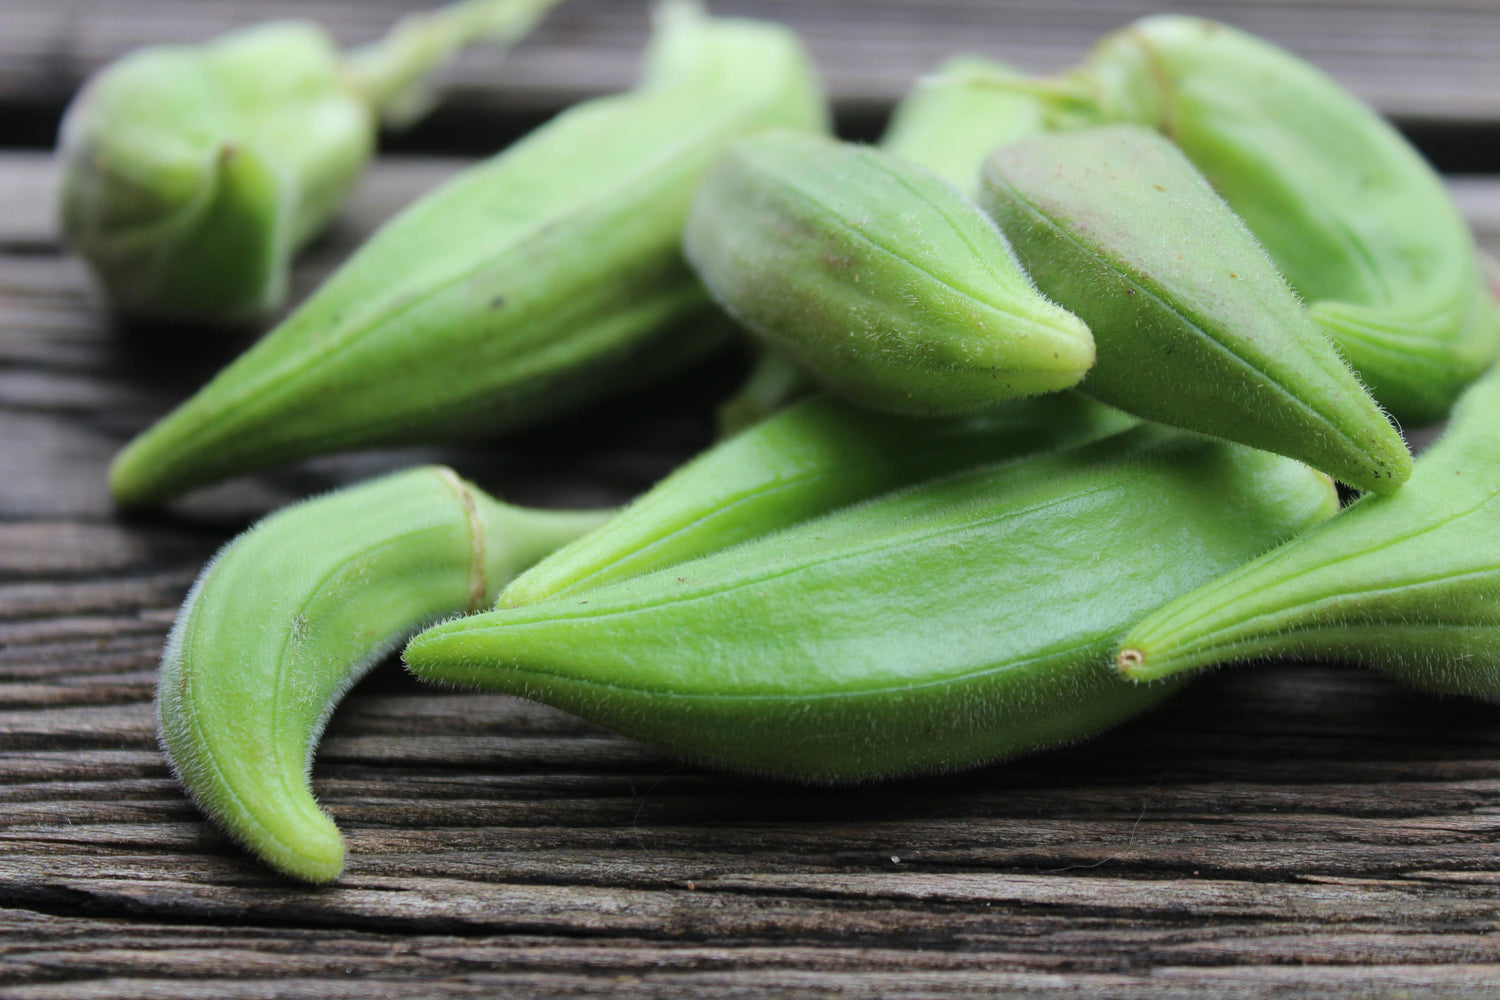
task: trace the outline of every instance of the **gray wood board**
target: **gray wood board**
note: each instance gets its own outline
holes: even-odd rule
[[[1414,694],[1364,671],[1294,665],[1220,671],[1152,715],[1087,744],[963,774],[831,790],[711,774],[551,710],[506,697],[426,690],[388,663],[356,690],[336,716],[316,760],[315,789],[350,837],[350,871],[334,888],[304,889],[263,870],[205,824],[177,788],[155,746],[151,700],[156,660],[176,606],[205,558],[247,520],[296,497],[417,460],[445,459],[495,491],[529,504],[583,505],[624,501],[707,440],[710,395],[688,389],[617,402],[580,419],[483,447],[405,450],[327,460],[201,492],[164,515],[126,520],[108,506],[103,468],[120,444],[212,372],[236,344],[113,326],[91,300],[82,266],[58,250],[51,218],[53,172],[44,156],[0,155],[0,998],[573,996],[583,994],[653,997],[1296,996],[1335,991],[1353,997],[1474,995],[1500,986],[1500,710]],[[299,270],[304,289],[386,214],[462,164],[414,159],[379,163],[335,232]],[[1454,189],[1486,248],[1500,250],[1500,180],[1466,179]]]
[[[726,0],[710,4],[714,12],[782,20],[802,33],[837,101],[885,105],[950,53],[972,51],[1004,59],[1035,72],[1056,72],[1078,60],[1098,38],[1137,17],[1163,9],[1209,16],[1262,35],[1312,60],[1386,113],[1409,120],[1500,121],[1500,11],[1491,0],[1409,3],[1368,0],[1313,3],[1200,0],[1167,4],[1097,0],[932,0],[923,4],[860,0]],[[370,41],[401,13],[425,4],[387,0],[265,0],[253,5],[234,0],[0,0],[0,101],[59,107],[93,68],[143,44],[197,41],[239,26],[272,18],[306,17],[322,21],[345,45]],[[454,106],[535,111],[555,108],[596,93],[626,87],[634,78],[647,27],[646,3],[621,0],[572,0],[560,8],[503,63],[490,52],[472,51],[445,74]]]

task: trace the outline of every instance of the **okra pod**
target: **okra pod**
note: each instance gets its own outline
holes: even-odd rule
[[[313,455],[370,446],[490,433],[538,419],[678,364],[716,342],[722,323],[681,258],[678,242],[694,183],[736,136],[768,126],[822,127],[825,111],[815,78],[795,35],[769,24],[706,18],[685,7],[671,7],[647,59],[647,79],[638,91],[577,105],[494,159],[470,169],[411,206],[386,225],[304,305],[184,404],[128,446],[111,469],[111,489],[121,505],[156,503],[195,486]]]
[[[379,42],[345,54],[319,25],[301,21],[273,22],[234,32],[200,45],[153,47],[136,51],[92,76],[67,111],[59,134],[62,227],[69,242],[85,257],[113,306],[124,312],[151,317],[226,323],[257,318],[279,307],[286,296],[291,257],[336,213],[373,152],[378,120],[411,120],[422,107],[426,75],[469,42],[484,37],[506,45],[523,35],[558,0],[466,0],[438,11],[408,16]]]
[[[549,551],[602,522],[610,513],[530,510],[499,503],[440,466],[400,473],[284,508],[229,542],[203,571],[183,604],[163,654],[157,701],[162,745],[177,776],[205,813],[248,850],[282,872],[312,883],[333,880],[344,866],[344,841],[332,819],[317,806],[308,780],[313,752],[334,707],[355,682],[414,631],[439,618],[487,606],[511,577]]]
[[[1157,133],[1135,126],[1116,126],[1024,138],[996,151],[984,166],[982,204],[991,212],[1042,292],[1077,313],[1093,330],[1100,358],[1078,390],[1135,415],[1295,457],[1359,489],[1387,492],[1397,489],[1409,474],[1410,456],[1401,437],[1312,320],[1251,234],[1180,152]]]
[[[1134,418],[1070,392],[1012,402],[982,415],[934,420],[871,413],[820,395],[792,405],[699,456],[640,497],[607,524],[559,550],[516,579],[501,595],[500,606],[519,606],[579,592],[721,550],[915,482],[1018,456],[1074,446],[1117,433],[1136,423]]]
[[[1066,388],[1081,379],[1094,360],[1094,344],[1082,321],[1039,294],[990,220],[940,177],[889,153],[809,135],[776,132],[737,141],[708,175],[693,201],[683,238],[687,257],[718,303],[772,348],[785,354],[828,390],[860,405],[887,412],[931,416],[977,411],[1008,399]]]
[[[1020,459],[928,481],[689,562],[535,604],[459,619],[423,632],[406,647],[405,661],[421,678],[509,692],[547,703],[691,758],[734,769],[814,780],[847,780],[971,765],[1075,739],[1111,725],[1160,701],[1170,687],[1131,685],[1106,668],[1115,639],[1144,612],[1330,515],[1337,506],[1331,482],[1298,463],[1270,454],[1158,428],[1143,428],[1079,449]]]
[[[1142,20],[1109,37],[1058,89],[1056,125],[1126,121],[1158,129],[1178,145],[1255,233],[1321,328],[1337,342],[1378,401],[1406,424],[1441,419],[1461,391],[1500,353],[1500,314],[1486,289],[1472,236],[1439,177],[1395,129],[1326,74],[1282,49],[1221,23],[1162,14]]]
[[[1456,406],[1444,436],[1416,459],[1410,482],[1395,496],[1364,496],[1326,523],[1145,616],[1124,638],[1115,661],[1123,675],[1140,681],[1168,677],[1217,663],[1271,656],[1321,657],[1369,665],[1420,688],[1500,701],[1500,441],[1500,373],[1497,369],[1470,388]]]

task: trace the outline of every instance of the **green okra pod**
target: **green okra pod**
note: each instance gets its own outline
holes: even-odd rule
[[[157,502],[189,488],[288,461],[340,450],[455,435],[489,433],[549,415],[580,401],[668,369],[716,342],[722,324],[681,257],[678,242],[694,183],[733,137],[768,126],[822,127],[825,111],[814,75],[794,34],[769,24],[709,18],[677,5],[668,9],[648,58],[646,81],[636,92],[577,105],[498,156],[461,174],[390,221],[305,304],[189,400],[128,446],[111,468],[111,492],[124,506]]]
[[[1077,382],[1094,362],[1094,345],[1085,324],[1038,293],[991,222],[944,180],[889,153],[814,136],[777,132],[738,141],[710,172],[693,201],[684,233],[684,252],[718,303],[767,343],[796,362],[831,392],[871,409],[926,416],[971,412],[1013,398],[1066,388]]]
[[[246,848],[280,871],[313,883],[335,879],[344,865],[344,839],[314,798],[308,781],[313,751],[335,705],[358,679],[410,634],[438,618],[487,606],[508,579],[546,553],[600,523],[609,513],[528,510],[495,501],[445,468],[427,466],[290,506],[268,517],[226,545],[201,574],[182,607],[164,651],[157,700],[162,744],[177,776],[204,812]]]
[[[516,579],[501,595],[500,606],[517,606],[577,593],[724,549],[914,482],[1017,456],[1077,445],[1114,434],[1136,423],[1134,418],[1069,392],[1016,401],[981,415],[936,420],[900,417],[858,410],[824,395],[801,401],[711,449],[666,478],[605,525],[559,550]]]
[[[1377,399],[1401,420],[1412,424],[1439,419],[1457,396],[1500,352],[1500,313],[1484,287],[1473,239],[1439,177],[1395,129],[1324,73],[1284,50],[1221,23],[1163,14],[1144,19],[1105,39],[1081,67],[1058,84],[1054,125],[1128,121],[1160,130],[1177,144],[1256,234],[1291,285],[1309,304],[1313,318],[1337,342]]]
[[[1216,663],[1270,656],[1323,657],[1366,664],[1422,688],[1500,701],[1500,441],[1500,370],[1486,376],[1459,400],[1444,437],[1416,458],[1410,482],[1395,496],[1364,496],[1326,523],[1149,614],[1123,638],[1116,665],[1129,678],[1147,680],[1172,676]]]
[[[426,75],[464,45],[481,37],[507,44],[524,34],[558,0],[468,0],[440,10],[406,17],[383,41],[343,54],[320,26],[303,21],[271,22],[193,46],[161,46],[139,50],[100,71],[87,82],[64,116],[57,149],[62,168],[61,215],[65,236],[89,263],[113,305],[127,313],[187,320],[230,322],[252,319],[277,308],[285,298],[291,257],[336,213],[373,152],[378,120],[414,117]]]
[[[1167,687],[1130,685],[1105,668],[1116,638],[1138,615],[1330,515],[1337,506],[1331,482],[1296,462],[1254,450],[1157,428],[1143,428],[1082,448],[992,465],[916,485],[699,559],[525,607],[499,610],[435,626],[409,643],[404,659],[421,678],[511,692],[553,705],[692,758],[743,770],[818,780],[846,780],[970,765],[1082,737],[1139,712],[1164,696]]]
[[[923,79],[897,104],[880,148],[936,173],[972,199],[977,193],[980,165],[994,147],[1046,129],[1043,103],[1034,97],[991,86],[990,80],[1015,72],[1002,63],[974,56],[957,56],[946,61],[929,77]],[[720,430],[725,434],[738,431],[813,390],[817,385],[803,369],[773,350],[765,350],[740,390],[720,408]]]
[[[1408,475],[1411,460],[1402,439],[1304,309],[1251,234],[1180,152],[1158,134],[1136,126],[1115,126],[1025,138],[998,150],[984,165],[982,199],[1042,292],[1078,314],[1094,332],[1100,359],[1078,389],[1104,402],[1148,419],[1245,443],[1299,459],[1355,487],[1384,493],[1397,489]]]

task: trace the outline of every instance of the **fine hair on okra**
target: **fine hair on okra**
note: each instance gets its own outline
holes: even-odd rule
[[[1041,291],[1089,323],[1099,357],[1078,390],[1140,417],[1289,455],[1360,489],[1389,492],[1401,487],[1412,462],[1403,440],[1331,343],[1316,326],[1253,236],[1187,159],[1162,136],[1138,126],[1115,126],[1027,137],[1000,148],[984,163],[981,198]]]

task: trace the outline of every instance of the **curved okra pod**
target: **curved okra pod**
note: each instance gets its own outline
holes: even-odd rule
[[[1388,123],[1320,70],[1260,39],[1213,21],[1165,15],[1146,18],[1104,40],[1082,66],[1058,85],[1057,125],[1127,121],[1156,128],[1173,140],[1257,235],[1289,283],[1308,302],[1314,320],[1338,343],[1377,399],[1403,422],[1437,420],[1500,351],[1500,314],[1484,286],[1473,240],[1438,175]]]
[[[1130,685],[1105,668],[1116,637],[1138,615],[1324,518],[1337,507],[1331,482],[1302,465],[1271,454],[1149,427],[1078,449],[999,464],[925,482],[693,561],[525,607],[498,610],[433,627],[409,643],[404,659],[421,678],[511,692],[553,705],[692,758],[742,770],[817,780],[846,780],[971,765],[1082,737],[1145,709],[1166,694],[1167,686]]]
[[[649,56],[646,83],[636,92],[577,105],[501,154],[425,196],[386,225],[305,304],[179,408],[129,445],[111,468],[111,492],[124,506],[157,502],[192,487],[296,459],[341,450],[461,434],[489,433],[539,418],[676,365],[711,345],[722,331],[720,320],[680,256],[679,237],[694,183],[734,137],[770,125],[821,128],[825,112],[812,71],[795,36],[771,24],[701,17],[688,7],[669,7]]]
[[[285,297],[292,254],[321,230],[346,197],[373,151],[378,118],[413,117],[425,76],[471,40],[486,38],[505,44],[523,35],[558,0],[466,0],[438,11],[406,17],[383,41],[343,54],[323,29],[306,21],[275,22],[237,31],[201,45],[152,47],[135,52],[92,76],[68,110],[59,135],[63,231],[87,260],[114,305],[124,311],[156,317],[227,322],[254,318],[278,307]]]
[[[1135,419],[1070,392],[1017,401],[976,416],[933,420],[863,412],[824,395],[804,400],[723,442],[676,471],[606,524],[541,561],[502,591],[500,606],[517,606],[574,594],[711,553],[921,480],[1019,456],[1074,446],[1114,434],[1134,424]]]
[[[1041,290],[1090,324],[1100,358],[1078,390],[1136,415],[1295,457],[1357,488],[1389,493],[1399,487],[1409,473],[1411,459],[1401,438],[1297,300],[1254,238],[1181,153],[1155,132],[1133,126],[1116,126],[1023,139],[1000,149],[984,165],[982,199]]]
[[[1013,398],[1066,388],[1079,380],[1094,361],[1094,345],[1085,324],[1038,293],[989,219],[942,179],[894,155],[814,136],[777,132],[740,140],[709,173],[693,201],[682,240],[686,255],[709,290],[726,311],[836,394],[873,410],[929,416],[970,412]]]
[[[406,637],[438,618],[487,606],[505,582],[541,556],[603,521],[609,513],[528,510],[496,502],[445,468],[427,466],[290,506],[268,517],[226,545],[200,575],[179,613],[163,655],[158,701],[161,742],[177,776],[205,813],[268,865],[308,882],[332,881],[343,868],[344,844],[338,829],[313,798],[308,778],[313,751],[334,707],[353,684]]]
[[[1048,130],[1047,105],[1035,96],[995,85],[995,81],[1020,76],[1019,72],[1002,63],[977,56],[957,56],[946,61],[918,83],[897,105],[880,144],[883,149],[920,165],[946,179],[971,199],[978,194],[980,170],[985,158],[998,146]]]
[[[1487,375],[1460,399],[1445,435],[1417,458],[1409,484],[1394,496],[1364,496],[1325,524],[1151,613],[1126,634],[1116,661],[1121,672],[1132,679],[1147,680],[1172,676],[1220,662],[1284,655],[1325,657],[1370,665],[1418,687],[1500,701],[1500,440],[1500,373]]]

